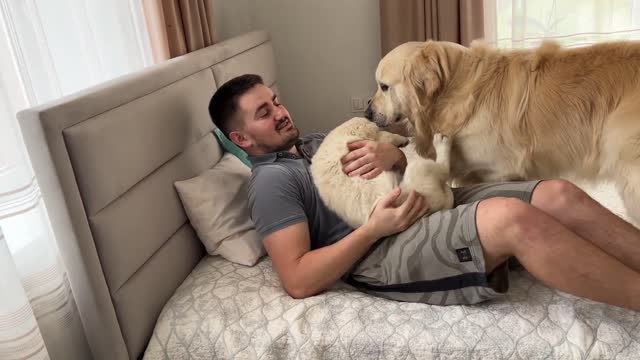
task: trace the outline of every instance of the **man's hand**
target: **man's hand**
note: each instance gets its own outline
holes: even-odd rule
[[[343,166],[342,171],[349,176],[360,176],[365,179],[373,179],[384,171],[391,170],[395,165],[401,169],[406,168],[406,158],[403,152],[393,145],[388,143],[381,143],[369,140],[360,140],[348,144],[349,152],[341,160]]]
[[[400,196],[401,192],[400,188],[396,188],[380,200],[376,206],[368,221],[362,228],[369,231],[377,237],[383,237],[401,232],[405,230],[428,212],[429,208],[424,197],[413,190],[404,202],[396,207],[393,202]]]

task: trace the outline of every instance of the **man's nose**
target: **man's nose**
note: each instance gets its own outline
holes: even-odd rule
[[[276,121],[277,120],[281,120],[284,117],[286,116],[286,112],[282,106],[279,107],[276,107],[274,112]]]

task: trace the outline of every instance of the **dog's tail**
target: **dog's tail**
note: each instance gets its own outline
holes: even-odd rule
[[[530,68],[530,71],[533,72],[541,70],[547,62],[551,59],[558,53],[561,48],[560,44],[554,40],[544,40],[541,44],[539,48],[535,50],[532,56]]]

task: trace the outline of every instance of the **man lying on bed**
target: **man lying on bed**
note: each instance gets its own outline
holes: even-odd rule
[[[309,172],[310,160],[324,137],[318,133],[300,137],[287,110],[257,75],[244,75],[233,79],[221,86],[210,100],[209,111],[215,125],[235,143],[247,152],[253,165],[249,196],[252,219],[286,291],[295,298],[303,298],[320,293],[342,278],[349,283],[372,294],[402,301],[412,301],[433,304],[471,304],[501,296],[508,287],[507,260],[513,256],[534,276],[550,286],[572,294],[640,311],[640,232],[604,208],[571,183],[561,180],[534,182],[486,184],[455,189],[455,208],[424,216],[428,206],[420,195],[413,193],[398,208],[391,205],[399,194],[397,190],[387,195],[377,206],[366,224],[356,229],[350,228],[322,203]],[[403,153],[391,145],[368,141],[351,144],[352,151],[343,158],[345,173],[371,178],[384,170],[407,165]]]

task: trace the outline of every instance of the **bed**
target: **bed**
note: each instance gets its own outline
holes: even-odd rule
[[[94,359],[151,359],[200,358],[266,359],[278,358],[471,359],[637,359],[640,352],[640,314],[570,296],[542,286],[523,271],[514,271],[512,285],[506,300],[472,306],[443,307],[390,301],[370,296],[341,283],[320,295],[301,300],[292,299],[283,291],[267,257],[254,266],[244,266],[207,254],[189,221],[173,185],[175,181],[189,179],[218,164],[224,152],[214,136],[206,105],[213,91],[227,80],[242,73],[257,73],[278,93],[273,46],[268,34],[258,30],[20,113],[19,121],[61,252]]]

